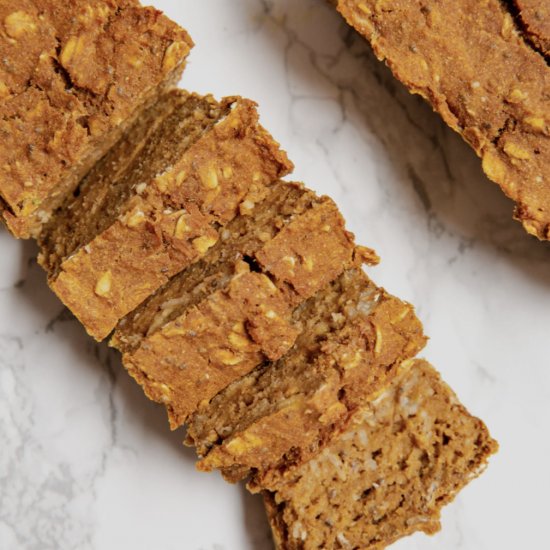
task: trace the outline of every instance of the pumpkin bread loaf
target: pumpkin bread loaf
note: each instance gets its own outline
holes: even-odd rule
[[[137,0],[73,0],[69,3],[52,0],[0,0],[0,102],[0,214],[12,233],[19,237],[37,236],[43,224],[95,163],[103,156],[144,109],[154,103],[165,90],[175,85],[181,76],[192,42],[186,32],[155,9],[141,7]]]
[[[388,388],[373,401],[356,411],[346,429],[334,437],[318,456],[289,470],[272,490],[263,492],[277,550],[342,549],[382,550],[398,539],[417,531],[433,534],[440,529],[440,513],[443,506],[450,502],[463,487],[483,471],[489,458],[498,448],[482,421],[470,415],[436,371],[424,361],[415,361],[413,365],[403,369]]]
[[[346,423],[354,410],[386,386],[392,380],[401,361],[413,357],[425,344],[421,326],[411,306],[389,295],[370,281],[360,268],[353,268],[343,273],[339,278],[292,312],[294,325],[303,327],[293,348],[278,361],[265,363],[224,390],[209,402],[204,401],[189,421],[187,443],[195,446],[200,457],[199,470],[220,469],[228,481],[236,481],[252,474],[254,487],[261,488],[270,482],[264,475],[272,476],[313,456],[338,427]]]
[[[517,27],[512,12],[506,8],[514,1],[486,0],[443,0],[428,3],[420,0],[339,0],[337,4],[339,11],[351,25],[370,41],[375,53],[412,92],[422,95],[454,130],[458,131],[481,158],[484,171],[516,204],[515,217],[522,222],[526,230],[540,239],[550,239],[550,68],[542,53],[531,45]],[[527,20],[540,23],[540,36],[547,37],[548,18],[544,19],[548,4],[542,0],[516,0]],[[535,17],[536,13],[542,14],[542,22]],[[527,9],[534,4],[535,10]]]
[[[281,181],[272,186],[263,200],[245,210],[224,228],[219,242],[199,261],[180,273],[119,324],[110,344],[123,351],[123,363],[151,399],[166,404],[172,429],[180,426],[202,401],[208,401],[220,391],[262,363],[279,359],[292,347],[301,327],[291,315],[298,306],[339,276],[345,268],[364,260],[377,261],[371,250],[356,249],[352,235],[345,230],[344,222],[335,204],[326,197],[319,197],[301,185]]]
[[[292,166],[277,144],[258,123],[256,107],[253,102],[239,98],[229,98],[217,103],[211,96],[202,97],[182,91],[172,91],[164,96],[139,119],[131,130],[89,173],[74,194],[56,211],[40,236],[40,262],[49,272],[49,285],[96,339],[101,340],[109,334],[119,321],[177,273],[203,256],[219,239],[221,228],[239,213],[261,198],[271,183],[290,170]]]

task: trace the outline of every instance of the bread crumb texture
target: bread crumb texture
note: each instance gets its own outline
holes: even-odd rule
[[[293,312],[301,303],[322,290],[344,270],[356,263],[354,237],[345,230],[344,221],[335,204],[327,197],[319,197],[299,184],[278,181],[272,186],[264,198],[256,203],[252,213],[241,213],[222,230],[220,241],[199,261],[175,277],[122,323],[115,333],[112,344],[122,350],[124,364],[151,398],[166,404],[172,428],[181,425],[202,401],[208,401],[227,386],[265,361],[276,361],[291,349],[301,329],[300,324],[293,319]],[[159,387],[170,387],[169,394],[157,391]],[[318,231],[327,225],[331,231]]]
[[[258,490],[273,483],[272,478],[282,475],[291,465],[302,462],[315,455],[338,428],[347,422],[352,411],[391,381],[402,361],[415,355],[425,344],[422,328],[410,305],[400,301],[374,285],[360,269],[354,268],[344,272],[341,276],[294,311],[294,323],[302,329],[292,349],[278,361],[263,364],[249,374],[229,386],[209,402],[203,403],[188,421],[188,444],[194,444],[200,457],[199,468],[203,470],[220,469],[228,480],[236,481],[248,475],[254,476],[250,487]]]
[[[417,531],[433,534],[440,529],[440,509],[452,500],[459,490],[483,471],[489,456],[498,449],[482,422],[469,414],[433,368],[423,361],[416,361],[401,371],[389,387],[370,403],[356,411],[348,425],[315,458],[288,471],[272,490],[263,493],[278,550],[349,549],[381,550],[398,539]]]

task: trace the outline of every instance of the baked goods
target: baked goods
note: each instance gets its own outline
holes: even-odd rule
[[[533,46],[546,56],[550,56],[550,4],[545,0],[511,0],[511,4],[514,9],[513,13],[516,15],[521,25],[521,29]]]
[[[41,53],[23,92],[14,92],[13,82],[0,80],[0,92],[12,108],[27,93],[24,113],[3,108],[2,129],[16,143],[5,166],[18,177],[0,179],[0,191],[6,199],[4,216],[14,233],[37,235],[50,285],[96,339],[104,338],[118,325],[110,344],[123,352],[123,363],[151,399],[165,404],[174,429],[191,418],[187,442],[196,444],[204,471],[217,468],[232,482],[251,474],[249,489],[264,492],[276,534],[282,547],[347,545],[349,540],[388,540],[415,528],[433,531],[438,508],[429,508],[427,522],[418,524],[420,498],[447,500],[495,446],[478,424],[461,429],[473,419],[449,404],[447,387],[440,390],[426,366],[426,384],[411,360],[426,342],[413,308],[374,285],[361,270],[361,264],[378,261],[373,251],[356,246],[334,202],[299,185],[278,180],[293,167],[259,122],[254,103],[237,97],[218,101],[182,91],[164,91],[178,75],[191,41],[173,38],[161,47],[147,34],[169,35],[170,23],[152,10],[142,10],[134,0],[73,0],[67,13],[51,0],[25,0],[3,18],[8,45],[27,35],[31,48],[53,37],[58,47]],[[348,490],[337,491],[347,480],[371,482],[360,498],[376,500],[356,529],[343,515],[361,505]],[[430,422],[447,421],[438,453],[429,454],[437,444],[421,430]],[[379,509],[395,502],[397,484],[409,498],[399,510],[380,516]],[[356,467],[355,459],[379,437],[366,471]],[[123,74],[107,63],[113,58],[134,68],[124,77],[128,90],[117,79]],[[327,488],[336,461],[334,452],[342,455],[341,481]],[[391,486],[367,477],[376,469],[395,480]],[[31,138],[45,134],[42,124],[50,131],[38,150]],[[363,440],[364,424],[373,430],[373,438]],[[149,53],[140,52],[140,32]],[[309,483],[301,473],[316,470]],[[402,418],[397,421],[392,407],[400,407]],[[17,149],[26,146],[26,165]],[[450,474],[439,488],[440,473]],[[329,510],[335,498],[340,508]],[[117,99],[129,91],[133,98]],[[454,450],[452,467],[447,455]]]
[[[460,133],[482,159],[483,168],[488,177],[500,185],[504,192],[517,203],[515,214],[527,231],[541,239],[550,239],[550,182],[548,175],[550,160],[550,69],[542,54],[524,39],[505,3],[498,0],[444,0],[428,3],[417,0],[402,0],[391,2],[380,0],[338,0],[338,9],[350,24],[369,40],[376,54],[412,92],[423,96],[453,129]],[[517,1],[525,8],[536,3]],[[532,21],[530,11],[524,11],[524,15]],[[540,0],[535,4],[540,7],[546,4]]]
[[[194,444],[201,459],[198,466],[201,470],[221,469],[227,480],[236,481],[251,473],[255,475],[254,484],[260,488],[269,482],[264,475],[272,476],[314,455],[341,425],[346,423],[354,409],[373,396],[391,381],[402,361],[415,355],[425,343],[421,325],[409,304],[400,301],[374,285],[359,268],[346,271],[336,280],[297,309],[293,315],[295,323],[303,327],[292,349],[281,359],[273,363],[265,363],[246,376],[232,384],[209,402],[204,402],[189,420],[187,444]]]
[[[72,0],[69,4],[53,0],[0,0],[0,7],[0,115],[0,197],[2,216],[11,232],[18,237],[36,236],[51,213],[95,163],[119,138],[145,107],[152,104],[164,90],[176,84],[193,43],[187,33],[155,9],[141,7],[137,0]]]
[[[123,363],[151,399],[166,404],[172,429],[181,426],[202,400],[208,401],[232,382],[245,375],[263,362],[277,360],[291,348],[300,330],[293,313],[297,306],[330,283],[346,268],[365,257],[364,251],[356,252],[353,236],[345,230],[344,222],[335,204],[326,197],[319,197],[301,185],[280,181],[271,187],[262,201],[250,206],[224,228],[220,240],[202,259],[179,274],[119,324],[111,343],[123,352]]]
[[[417,531],[433,534],[440,529],[440,510],[470,481],[484,471],[488,457],[498,449],[481,420],[470,415],[434,369],[423,361],[416,361],[413,366],[408,366],[378,398],[356,412],[348,427],[334,438],[316,458],[289,471],[273,490],[263,492],[277,550],[344,549],[381,550],[398,539]]]
[[[241,98],[230,98],[217,102],[211,96],[202,97],[182,91],[173,91],[164,96],[142,116],[128,133],[93,169],[45,227],[39,239],[41,248],[40,262],[49,272],[49,285],[96,339],[104,339],[120,320],[177,273],[204,255],[218,241],[220,229],[241,210],[258,200],[272,182],[289,171],[292,166],[277,144],[259,124],[255,103]]]

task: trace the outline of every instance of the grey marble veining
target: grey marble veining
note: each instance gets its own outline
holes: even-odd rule
[[[550,246],[531,239],[511,217],[513,204],[482,175],[478,159],[421,99],[409,95],[363,41],[321,0],[180,0],[157,0],[155,4],[187,27],[197,44],[182,83],[184,87],[217,96],[242,94],[259,101],[262,121],[288,151],[296,166],[295,178],[338,201],[359,241],[378,250],[383,262],[368,273],[392,292],[414,303],[431,339],[424,355],[437,366],[471,411],[484,419],[502,446],[485,475],[470,486],[444,512],[442,533],[430,539],[420,534],[395,544],[396,550],[514,550],[518,548],[543,548],[546,543],[547,494],[550,490],[548,423],[550,419]],[[212,475],[195,473],[193,452],[180,446],[185,433],[170,433],[162,409],[148,402],[122,368],[118,356],[103,344],[95,344],[46,287],[45,276],[34,260],[37,251],[32,243],[15,242],[0,228],[0,549],[148,549],[233,550],[272,548],[260,500]]]

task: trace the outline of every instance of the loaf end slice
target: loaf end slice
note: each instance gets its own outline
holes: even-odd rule
[[[160,94],[177,83],[183,70],[186,58],[193,44],[188,34],[154,8],[142,7],[137,0],[76,0],[67,4],[51,0],[23,0],[16,2],[2,2],[0,6],[0,22],[4,34],[0,42],[0,124],[2,143],[0,150],[0,190],[1,214],[10,231],[17,237],[37,236],[54,209],[75,189],[81,179],[121,136],[144,109],[154,103]]]
[[[389,387],[374,400],[357,411],[346,429],[339,433],[317,457],[289,471],[273,490],[263,493],[277,548],[281,550],[302,550],[322,548],[360,548],[366,550],[381,550],[397,540],[419,530],[431,535],[440,529],[440,513],[443,506],[452,501],[460,490],[486,468],[488,459],[498,448],[482,421],[470,415],[436,371],[424,361],[418,361],[402,370]]]

